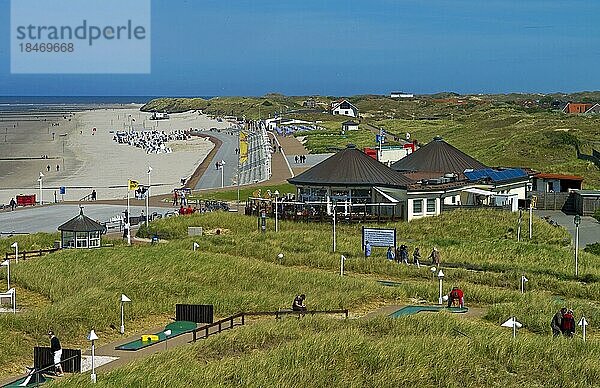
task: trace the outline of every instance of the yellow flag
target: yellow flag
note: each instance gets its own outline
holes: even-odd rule
[[[241,165],[247,161],[248,159],[248,150],[249,146],[248,141],[248,134],[245,132],[241,131],[239,137],[239,143],[240,147],[239,152],[239,164]]]
[[[139,187],[139,183],[137,181],[133,180],[128,180],[128,190],[137,190]]]

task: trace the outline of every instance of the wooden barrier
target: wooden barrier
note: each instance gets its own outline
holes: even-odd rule
[[[81,349],[63,349],[61,364],[64,372],[69,373],[81,373]],[[34,368],[39,371],[44,370],[51,370],[54,363],[51,348],[47,347],[34,347]]]
[[[193,342],[196,342],[198,338],[205,339],[214,334],[220,333],[224,330],[230,329],[236,326],[235,320],[240,319],[238,325],[245,325],[245,316],[274,316],[277,320],[283,315],[298,315],[296,316],[323,314],[344,314],[345,318],[347,319],[349,315],[349,309],[340,309],[338,310],[313,310],[301,311],[285,310],[275,311],[253,312],[241,312],[225,318],[213,323],[199,327],[192,332],[193,336]],[[210,330],[216,326],[217,330],[211,333]],[[224,323],[229,323],[229,325],[224,327]],[[203,332],[199,338],[198,334],[199,332]]]
[[[36,257],[40,257],[46,254],[53,253],[61,249],[59,248],[52,248],[48,249],[44,249],[28,251],[20,251],[19,254],[18,258],[22,260],[25,260],[29,258]],[[6,253],[5,254],[5,260],[9,260],[9,259],[13,260],[16,259],[15,253],[13,252],[8,252]]]

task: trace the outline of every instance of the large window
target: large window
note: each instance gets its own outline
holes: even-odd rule
[[[98,231],[93,231],[95,232],[90,232],[89,237],[89,247],[92,248],[100,247],[100,232]]]
[[[76,247],[79,248],[86,248],[88,245],[88,233],[86,232],[77,232],[76,235]]]
[[[430,213],[435,213],[436,211],[436,199],[434,198],[428,198],[427,201],[427,212]]]
[[[421,199],[416,199],[414,200],[413,201],[413,214],[419,214],[423,213],[423,200]]]
[[[62,234],[63,238],[62,239],[62,247],[65,248],[71,248],[75,246],[75,233],[73,232],[67,231],[63,231]]]

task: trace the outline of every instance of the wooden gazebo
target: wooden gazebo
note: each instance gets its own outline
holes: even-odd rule
[[[75,248],[79,249],[98,248],[101,246],[101,236],[105,230],[105,226],[91,219],[83,214],[83,208],[81,207],[79,215],[71,219],[57,228],[61,233],[61,248]]]

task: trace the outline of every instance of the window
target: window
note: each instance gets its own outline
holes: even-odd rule
[[[452,204],[455,204],[456,202],[456,197],[454,196],[452,196]]]
[[[77,232],[76,235],[76,248],[87,248],[88,244],[88,233],[86,232]]]
[[[90,232],[89,237],[89,247],[92,248],[100,247],[100,232],[98,231],[93,231],[95,232]]]
[[[427,212],[430,213],[435,213],[436,211],[436,199],[434,198],[428,198],[427,201]]]
[[[423,212],[423,200],[421,199],[417,199],[419,200],[413,200],[413,213],[415,214],[419,214]]]

